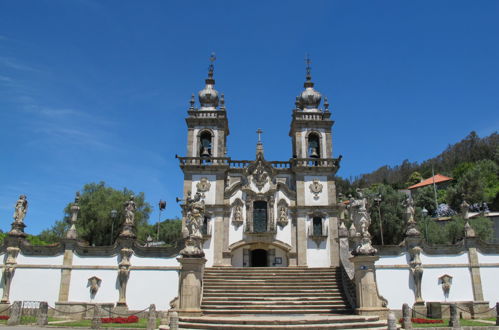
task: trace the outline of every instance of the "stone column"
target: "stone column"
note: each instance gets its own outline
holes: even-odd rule
[[[360,315],[378,315],[382,318],[386,319],[388,314],[387,302],[386,299],[380,296],[378,291],[375,273],[375,263],[379,258],[379,256],[359,255],[350,258],[349,260],[354,264],[354,269],[355,273],[354,278],[356,289],[357,306],[356,313]]]
[[[179,257],[177,259],[181,265],[179,277],[179,308],[178,312],[180,316],[200,316],[201,314],[202,283],[203,272],[206,259],[202,257]]]

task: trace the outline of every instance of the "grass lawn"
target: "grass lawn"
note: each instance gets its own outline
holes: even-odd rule
[[[421,328],[442,327],[448,327],[449,321],[450,320],[442,320],[445,322],[438,324],[420,324],[414,323],[412,324],[413,328]],[[491,324],[481,322],[474,320],[467,320],[461,319],[460,321],[460,325],[463,326],[490,326]]]

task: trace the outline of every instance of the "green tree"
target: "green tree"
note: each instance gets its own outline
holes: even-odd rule
[[[406,187],[409,187],[416,184],[421,182],[423,179],[422,175],[418,171],[414,171],[409,177],[406,183],[405,184]]]
[[[425,208],[428,212],[429,216],[435,214],[436,209],[435,200],[435,196],[434,189],[432,185],[431,185],[417,189],[413,194],[415,205],[416,206],[422,209]]]
[[[476,163],[461,175],[461,176],[453,186],[447,189],[447,202],[454,210],[458,210],[463,198],[470,204],[475,203],[485,202],[489,203],[493,202],[499,192],[499,166],[492,160],[481,160]]]
[[[405,198],[404,194],[397,191],[388,185],[382,184],[376,184],[367,189],[368,201],[370,206],[371,224],[369,230],[373,238],[373,244],[381,244],[381,238],[380,215],[381,215],[383,231],[383,240],[385,245],[398,244],[403,240],[405,227],[404,210],[402,203]],[[381,196],[381,200],[379,204],[374,200],[380,196]]]
[[[119,234],[124,218],[124,203],[128,200],[131,195],[135,196],[136,209],[135,216],[135,226],[138,234],[138,238],[144,240],[144,231],[142,227],[146,226],[151,210],[151,205],[144,200],[144,193],[134,194],[134,192],[124,187],[122,191],[106,186],[104,182],[86,184],[83,188],[81,193],[79,202],[80,210],[76,227],[80,238],[86,241],[91,245],[101,246],[102,245],[108,245],[116,239]],[[63,219],[56,222],[52,228],[41,233],[40,238],[51,241],[57,240],[64,236],[69,226],[71,202],[69,203],[64,210],[65,215]],[[117,215],[114,220],[111,215],[112,210],[117,210]]]
[[[165,242],[165,246],[179,247],[183,243],[183,239],[181,231],[182,220],[177,218],[178,219],[168,219],[160,222],[159,235],[159,241]],[[156,241],[157,231],[157,224],[151,224],[143,227],[144,231],[142,235],[146,237],[150,235]]]
[[[454,244],[460,241],[464,238],[464,229],[466,220],[459,216],[455,216],[450,220],[443,223],[438,223],[434,220],[428,217],[418,222],[419,229],[426,241],[432,244]],[[492,224],[491,220],[485,217],[477,217],[477,218],[468,219],[470,224],[475,231],[477,237],[484,241],[490,241],[493,233]]]

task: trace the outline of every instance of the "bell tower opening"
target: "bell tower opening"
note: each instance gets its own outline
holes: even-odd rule
[[[262,249],[256,249],[251,251],[251,267],[268,267],[268,253],[266,250]]]
[[[308,137],[308,157],[311,158],[319,158],[321,157],[320,146],[320,140],[319,136],[315,133],[311,133]]]
[[[199,152],[200,157],[211,157],[212,155],[212,136],[210,132],[208,131],[203,131],[200,136],[200,154]]]
[[[255,201],[253,205],[253,216],[254,232],[258,233],[262,233],[267,232],[267,202],[263,201]]]

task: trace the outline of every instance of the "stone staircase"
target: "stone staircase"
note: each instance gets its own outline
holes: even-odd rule
[[[362,316],[354,315],[344,296],[342,290],[340,269],[331,268],[226,268],[205,268],[203,282],[202,317],[180,317],[179,322],[180,329],[366,329],[386,329],[386,323],[375,316]]]

